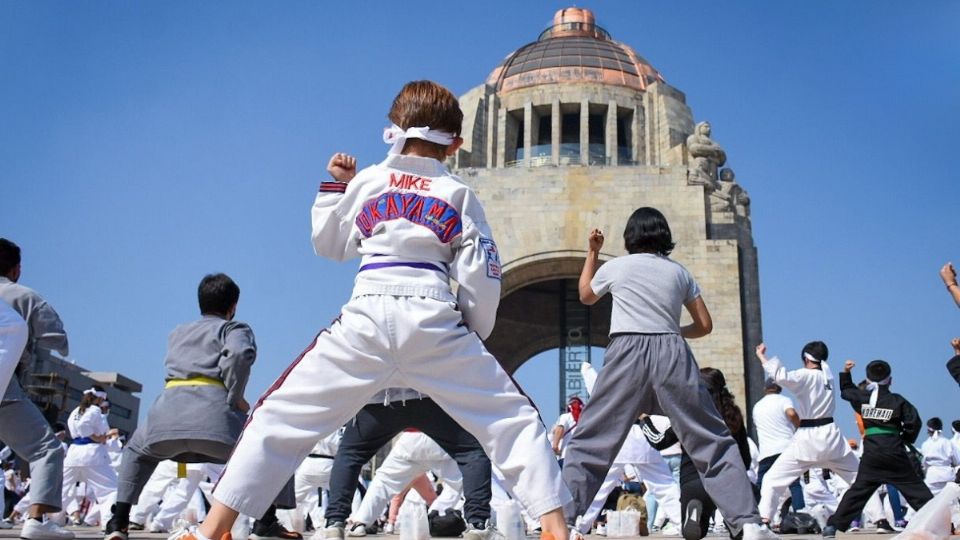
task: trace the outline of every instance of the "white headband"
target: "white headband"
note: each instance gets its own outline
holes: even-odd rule
[[[831,382],[834,378],[832,372],[828,363],[824,360],[820,360],[815,357],[809,353],[804,353],[803,356],[806,360],[811,362],[818,363],[820,366],[826,382]]]
[[[397,125],[393,125],[384,129],[383,137],[383,141],[388,144],[392,144],[392,148],[387,153],[393,155],[401,153],[407,139],[414,138],[424,140],[445,146],[452,144],[457,137],[453,134],[445,131],[433,130],[427,126],[421,127],[410,127],[405,131]]]
[[[871,395],[869,403],[870,407],[875,407],[877,401],[879,389],[880,385],[889,385],[892,381],[892,375],[880,381],[875,382],[869,379],[867,379],[868,384],[866,388],[869,391],[871,391]]]
[[[84,391],[84,394],[88,394],[93,395],[98,398],[105,399],[107,399],[107,395],[106,393],[102,391],[98,391],[92,388]]]

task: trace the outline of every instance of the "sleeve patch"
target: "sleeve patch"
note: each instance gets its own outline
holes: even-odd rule
[[[324,193],[330,192],[335,193],[344,193],[346,189],[347,185],[346,183],[336,182],[321,182],[319,188],[319,192]]]
[[[501,279],[501,267],[499,255],[499,252],[493,240],[488,238],[480,238],[479,242],[484,251],[486,259],[486,269],[488,278]]]

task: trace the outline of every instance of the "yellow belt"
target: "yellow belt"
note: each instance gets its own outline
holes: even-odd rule
[[[197,376],[186,379],[174,379],[166,381],[165,386],[166,389],[185,386],[218,386],[223,388],[227,388],[221,380],[210,377],[202,376]]]

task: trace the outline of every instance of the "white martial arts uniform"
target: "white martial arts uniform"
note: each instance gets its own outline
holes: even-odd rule
[[[205,464],[199,463],[185,464],[185,474],[182,479],[179,474],[179,464],[169,459],[160,462],[144,487],[136,504],[131,510],[129,520],[143,525],[151,532],[168,532],[173,530],[175,523],[189,503],[200,482],[205,478]],[[149,514],[153,514],[152,520],[147,524]]]
[[[105,523],[112,514],[110,510],[116,498],[117,475],[112,465],[109,453],[105,445],[90,441],[90,436],[105,436],[110,427],[98,406],[92,404],[81,414],[79,406],[71,412],[67,422],[69,431],[75,442],[69,446],[64,462],[63,479],[64,493],[68,493],[78,482],[85,483],[88,491],[92,491],[100,511],[101,523]]]
[[[937,494],[945,487],[946,483],[954,480],[956,467],[960,465],[960,457],[956,448],[949,439],[941,436],[940,432],[936,432],[926,439],[920,449],[922,455],[925,472],[924,480],[933,495]]]
[[[295,493],[297,508],[293,510],[278,510],[278,517],[283,516],[290,525],[289,529],[302,532],[305,518],[309,514],[313,523],[318,526],[324,523],[323,517],[325,504],[319,504],[318,489],[329,490],[333,461],[339,447],[343,430],[339,430],[320,440],[311,451],[309,455],[301,464],[294,475]],[[356,495],[357,508],[359,505],[359,495]]]
[[[457,464],[436,442],[422,432],[404,431],[397,440],[388,456],[377,470],[358,509],[351,517],[351,522],[369,524],[374,523],[388,506],[392,497],[400,492],[421,473],[432,472],[444,484],[443,492],[431,504],[429,510],[435,510],[442,514],[446,509],[457,507],[463,490],[463,479]]]
[[[805,471],[817,467],[828,468],[848,483],[852,484],[859,466],[859,462],[834,422],[814,427],[800,427],[793,436],[789,446],[785,448],[764,477],[759,506],[760,515],[767,520],[773,519],[789,485]],[[832,418],[835,410],[835,395],[833,378],[827,363],[823,362],[823,370],[802,368],[788,372],[775,356],[764,364],[766,375],[795,396],[796,411],[802,420],[818,420]]]
[[[412,388],[429,396],[480,442],[492,463],[500,468],[511,490],[532,515],[539,516],[572,500],[546,438],[546,431],[535,408],[481,342],[492,332],[500,293],[500,259],[480,203],[473,192],[435,159],[393,154],[382,163],[363,170],[348,184],[323,183],[313,205],[313,246],[319,255],[340,261],[363,256],[351,298],[338,317],[285,372],[258,403],[213,496],[227,506],[249,515],[263,515],[272,497],[319,440],[347,422],[378,391],[393,387]],[[451,277],[460,285],[453,294]]]
[[[566,449],[576,427],[576,423],[571,412],[565,412],[560,415],[554,425],[554,429],[559,428],[562,430],[562,434],[560,438],[559,445],[560,452],[559,455],[562,460],[565,457]]]

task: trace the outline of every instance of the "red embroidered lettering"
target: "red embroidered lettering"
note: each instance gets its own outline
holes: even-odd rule
[[[392,187],[401,187],[402,189],[402,180],[403,179],[402,175],[400,179],[396,178],[395,174],[391,172],[390,177],[389,186]]]

